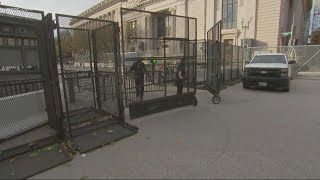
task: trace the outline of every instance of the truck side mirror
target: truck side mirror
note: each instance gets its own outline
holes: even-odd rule
[[[290,64],[296,64],[296,61],[295,60],[291,60],[287,63]]]

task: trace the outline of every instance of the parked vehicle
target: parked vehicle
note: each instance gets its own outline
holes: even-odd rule
[[[287,58],[284,54],[280,53],[271,53],[267,54],[257,54],[244,68],[242,80],[243,88],[258,87],[262,87],[267,88],[265,87],[276,88],[281,88],[281,90],[288,92],[290,89],[290,79],[291,69],[289,64],[294,64],[297,62],[293,61],[288,62]]]

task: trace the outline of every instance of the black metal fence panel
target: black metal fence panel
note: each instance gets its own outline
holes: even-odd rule
[[[35,91],[43,90],[43,81],[42,81],[39,79],[36,79],[32,80],[20,80],[4,81],[0,81],[0,98],[10,96],[22,94]]]
[[[207,44],[206,48],[207,56],[207,78],[206,76],[207,87],[210,92],[214,94],[218,94],[222,86],[224,86],[230,82],[236,81],[240,79],[242,71],[244,59],[245,48],[240,46],[230,44],[226,44],[221,42],[221,22],[219,22],[207,32]]]
[[[81,121],[76,118],[72,118],[84,113],[88,116],[83,121],[90,121],[96,118],[108,115],[113,116],[119,119],[123,119],[123,105],[121,93],[121,77],[119,55],[119,36],[118,32],[119,30],[118,23],[104,20],[57,14],[56,16],[57,26],[57,46],[59,50],[59,72],[61,76],[60,86],[63,91],[62,96],[64,100],[63,105],[68,127],[70,133],[75,124]]]
[[[206,40],[198,40],[197,45],[197,59],[196,64],[197,68],[197,85],[203,85],[206,83],[207,73],[207,45]]]
[[[113,24],[106,25],[96,29],[93,32],[93,47],[95,74],[95,80],[97,92],[98,108],[104,111],[109,113],[114,116],[118,117],[122,117],[122,111],[123,102],[121,98],[121,74],[120,76],[121,65],[119,59],[120,58],[119,54],[118,44],[119,46],[119,28],[117,23],[111,23]]]
[[[221,39],[221,21],[218,23],[207,32],[207,77],[206,82],[207,80],[207,87],[210,92],[215,95],[219,94],[220,89],[221,67],[221,63],[223,63],[223,71],[222,69],[223,73],[225,69],[225,62],[220,61],[224,55],[225,57],[225,48],[226,47],[222,46]]]
[[[122,8],[121,11],[122,52],[122,60],[124,80],[124,85],[126,104],[128,108],[130,103],[137,103],[156,99],[169,96],[174,96],[178,94],[178,89],[185,93],[195,93],[196,89],[196,68],[197,52],[196,19],[172,14],[166,12],[162,13],[151,12],[133,9],[128,9]],[[177,69],[182,69],[181,71],[184,77],[183,80],[178,81],[177,76]],[[140,65],[145,67],[142,74],[137,73],[136,65]]]
[[[48,71],[52,57],[48,50],[53,48],[49,42],[49,28],[50,17],[44,17],[43,11],[38,11],[0,5],[0,125],[0,160],[28,151],[40,144],[40,140],[48,140],[48,138],[54,139],[59,127],[55,124],[60,119],[52,113],[56,107],[56,103],[52,100],[53,95],[50,90],[52,87],[53,74]]]

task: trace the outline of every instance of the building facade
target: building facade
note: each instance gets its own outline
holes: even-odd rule
[[[183,16],[187,16],[197,18],[197,40],[206,39],[206,32],[213,26],[220,21],[222,21],[222,42],[229,44],[255,46],[284,46],[294,42],[297,45],[304,44],[307,37],[305,32],[309,29],[305,26],[309,20],[310,11],[312,6],[312,0],[222,0],[105,0],[100,3],[92,7],[80,14],[80,16],[102,19],[121,22],[120,7],[129,8],[133,8],[155,12],[163,12]],[[86,26],[85,22],[77,21],[71,23],[72,27]],[[177,34],[181,28],[168,28],[168,31],[175,31]]]

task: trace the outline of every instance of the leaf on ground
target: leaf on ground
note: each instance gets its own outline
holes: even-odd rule
[[[63,166],[67,167],[71,167],[71,164],[66,164]]]
[[[60,148],[59,151],[59,153],[62,153],[63,152]]]
[[[11,159],[10,158],[9,162],[13,162],[18,158],[16,157],[15,157]]]
[[[54,149],[54,146],[48,146],[44,148],[43,151],[45,152],[50,151]]]
[[[91,135],[96,136],[97,135],[96,132],[92,132],[94,133]]]
[[[39,153],[35,151],[36,152],[34,152],[30,154],[29,153],[29,157],[35,157],[39,155]]]
[[[114,130],[112,130],[108,129],[107,131],[109,134],[114,132]]]
[[[89,178],[87,176],[83,176],[79,179],[81,180],[85,180]]]
[[[15,172],[13,172],[9,174],[11,175],[9,176],[14,176],[15,174]]]

